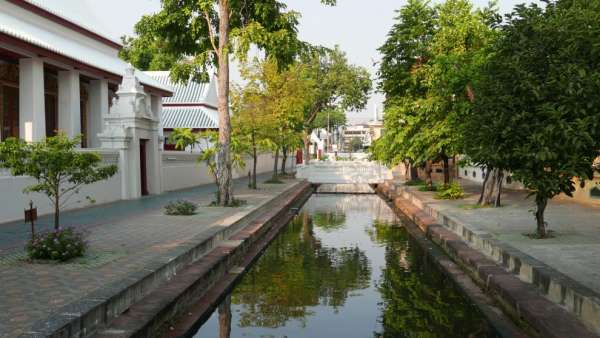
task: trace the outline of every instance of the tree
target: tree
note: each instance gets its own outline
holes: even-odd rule
[[[407,160],[416,164],[425,164],[428,184],[431,188],[431,163],[441,159],[444,163],[444,183],[449,184],[449,158],[460,151],[461,139],[458,131],[473,101],[472,85],[477,77],[477,71],[485,58],[485,48],[494,35],[489,24],[492,10],[474,11],[470,2],[465,0],[449,0],[432,9],[426,1],[413,0],[401,9],[397,24],[393,27],[387,41],[380,49],[384,55],[379,74],[381,78],[380,87],[386,94],[386,122],[386,135],[373,146],[375,153],[374,158],[394,164]]]
[[[199,138],[198,134],[194,133],[191,128],[175,128],[168,138],[169,142],[174,143],[176,149],[180,150],[184,150],[190,147],[190,152],[193,152],[193,147],[199,142]]]
[[[122,36],[121,39],[123,47],[119,52],[119,57],[124,60],[130,63],[136,68],[141,70],[160,71],[171,68],[177,62],[177,58],[172,54],[165,52],[164,46],[165,44],[158,40],[154,40],[147,36],[136,38],[126,36]]]
[[[303,125],[304,131],[305,160],[308,164],[309,158],[310,134],[314,127],[313,123],[320,113],[335,110],[344,112],[363,109],[367,103],[372,84],[368,71],[362,67],[352,65],[348,63],[345,53],[337,46],[332,50],[315,51],[299,61],[308,67],[308,76],[315,82],[315,91],[310,103],[305,111]]]
[[[162,7],[160,11],[152,15],[144,16],[136,25],[136,32],[143,41],[156,42],[164,53],[175,57],[177,61],[171,68],[171,77],[178,81],[186,82],[190,79],[207,82],[209,78],[208,70],[213,66],[217,68],[219,125],[218,151],[216,171],[219,183],[218,188],[219,200],[222,205],[228,205],[233,199],[231,149],[231,127],[229,109],[229,64],[231,54],[235,54],[239,59],[244,60],[250,47],[254,46],[272,56],[285,62],[291,62],[303,45],[297,38],[298,13],[291,11],[285,11],[286,5],[276,0],[261,1],[209,0],[161,0]],[[335,5],[335,0],[322,0],[324,4]]]
[[[82,186],[110,178],[119,170],[116,165],[102,165],[102,159],[97,153],[76,151],[76,147],[81,144],[81,137],[76,137],[70,140],[64,133],[60,133],[56,136],[47,138],[43,141],[32,143],[28,143],[20,139],[10,138],[0,144],[0,168],[9,169],[12,175],[17,176],[25,175],[34,178],[38,182],[23,189],[27,193],[34,192],[46,194],[54,207],[54,230],[60,230],[60,210],[65,207],[70,199],[79,193]],[[88,195],[87,199],[92,200]]]
[[[415,99],[425,96],[425,88],[423,83],[422,74],[419,70],[425,62],[430,59],[431,51],[429,47],[434,33],[436,13],[427,0],[411,0],[397,12],[396,22],[388,34],[387,41],[378,49],[382,56],[378,71],[378,89],[385,94],[385,104],[384,127],[386,131],[381,138],[375,141],[370,150],[372,158],[389,166],[393,166],[405,161],[415,165],[421,165],[426,162],[419,158],[421,154],[411,147],[413,137],[416,133],[418,122],[415,118]],[[429,174],[428,181],[432,182]]]
[[[197,134],[198,143],[202,146],[202,151],[197,161],[205,164],[209,172],[213,177],[218,192],[219,180],[217,168],[218,164],[217,162],[218,150],[218,133],[215,131],[202,131]],[[241,169],[246,166],[243,156],[244,150],[246,146],[241,140],[237,138],[232,138],[231,145],[231,151],[232,167]],[[221,195],[217,192],[215,203],[217,205],[222,205],[219,199]],[[232,206],[236,204],[236,200],[232,200],[228,206]]]
[[[350,146],[352,152],[356,152],[363,148],[363,144],[362,140],[358,137],[354,137],[351,139]]]
[[[535,215],[537,226],[537,236],[543,238],[547,236],[547,225],[543,216],[549,199],[561,193],[571,196],[578,181],[583,183],[593,177],[592,164],[600,148],[600,70],[600,60],[597,56],[600,39],[598,32],[597,15],[600,11],[600,3],[592,1],[566,0],[547,3],[545,9],[535,5],[518,5],[501,28],[502,34],[493,47],[494,53],[485,66],[479,84],[475,89],[476,98],[474,108],[465,129],[471,140],[469,156],[477,163],[489,163],[511,171],[513,176],[532,192],[536,205]]]

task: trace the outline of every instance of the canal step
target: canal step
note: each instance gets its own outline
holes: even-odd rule
[[[279,231],[294,215],[299,206],[311,195],[313,190],[310,184],[304,182],[290,191],[243,228],[218,245],[200,260],[188,266],[171,279],[128,308],[126,312],[116,318],[108,325],[102,328],[92,337],[97,338],[155,337],[170,333],[164,328],[171,322],[191,311],[197,312],[200,306],[207,312],[216,304],[221,294],[229,288]]]
[[[364,184],[332,184],[326,183],[324,184],[319,184],[316,191],[317,193],[330,194],[375,194],[375,192],[371,185],[366,183]]]
[[[172,279],[185,268],[204,257],[224,241],[247,226],[260,215],[272,209],[280,200],[279,196],[287,196],[296,191],[311,186],[303,180],[291,186],[278,196],[263,202],[257,207],[245,214],[228,218],[222,226],[216,226],[182,243],[170,252],[168,256],[161,257],[129,276],[90,293],[84,297],[57,310],[46,319],[35,323],[30,330],[20,336],[24,338],[53,337],[71,337],[84,338],[94,334],[98,328],[106,326],[116,318],[160,286]]]
[[[577,297],[590,296],[592,291],[536,260],[518,251],[490,238],[476,238],[477,234],[471,232],[465,227],[459,227],[445,216],[424,203],[401,185],[390,181],[378,186],[378,192],[392,201],[395,207],[411,218],[425,234],[435,242],[466,269],[474,279],[495,296],[509,313],[518,320],[524,321],[542,337],[599,337],[596,331],[600,321],[583,317],[581,308],[583,297],[578,300],[579,308],[577,313],[572,307],[564,306],[568,297],[574,297],[573,301],[577,301]],[[556,282],[562,289],[562,303],[557,303],[549,294],[548,280],[561,276]],[[488,256],[481,252],[487,253],[475,244],[485,241],[487,246],[496,245],[500,247],[490,249],[495,254]],[[533,279],[523,278],[523,269],[537,277]],[[539,280],[545,280],[546,284]],[[592,298],[591,301],[599,301]]]

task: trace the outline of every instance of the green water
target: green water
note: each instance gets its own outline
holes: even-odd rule
[[[429,337],[494,337],[483,317],[430,262],[383,201],[375,195],[313,195],[298,215],[273,242],[195,335],[195,337]]]

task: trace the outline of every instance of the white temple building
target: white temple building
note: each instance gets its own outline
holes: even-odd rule
[[[81,152],[91,148],[102,155],[105,161],[119,163],[119,173],[108,181],[87,187],[81,195],[89,193],[99,202],[136,198],[142,195],[162,193],[163,189],[161,175],[161,135],[160,120],[163,98],[173,95],[170,87],[141,72],[135,70],[117,57],[122,45],[108,37],[51,8],[52,1],[0,0],[0,141],[10,137],[18,137],[28,141],[38,141],[62,131],[71,137],[82,134]],[[32,197],[43,213],[47,211],[45,197],[37,195],[24,195],[21,190],[32,181],[25,177],[12,177],[6,172],[0,172],[0,223],[22,217],[22,208]],[[80,207],[86,203],[82,197],[82,202],[71,207]]]

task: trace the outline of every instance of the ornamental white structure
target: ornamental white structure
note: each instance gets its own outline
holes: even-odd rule
[[[92,195],[99,203],[161,193],[165,188],[162,184],[160,119],[162,107],[162,98],[172,96],[172,89],[117,58],[121,45],[110,38],[77,22],[75,18],[54,9],[55,1],[2,0],[0,4],[0,141],[10,137],[18,137],[30,142],[38,141],[62,131],[71,137],[82,135],[81,151],[94,151],[100,153],[105,161],[119,163],[119,173],[108,181],[86,187],[81,195]],[[0,172],[0,223],[22,217],[22,208],[31,198],[39,206],[41,213],[50,212],[44,196],[23,194],[21,189],[32,182],[28,177],[12,177],[6,172]],[[87,204],[84,198],[70,207],[81,207]]]

